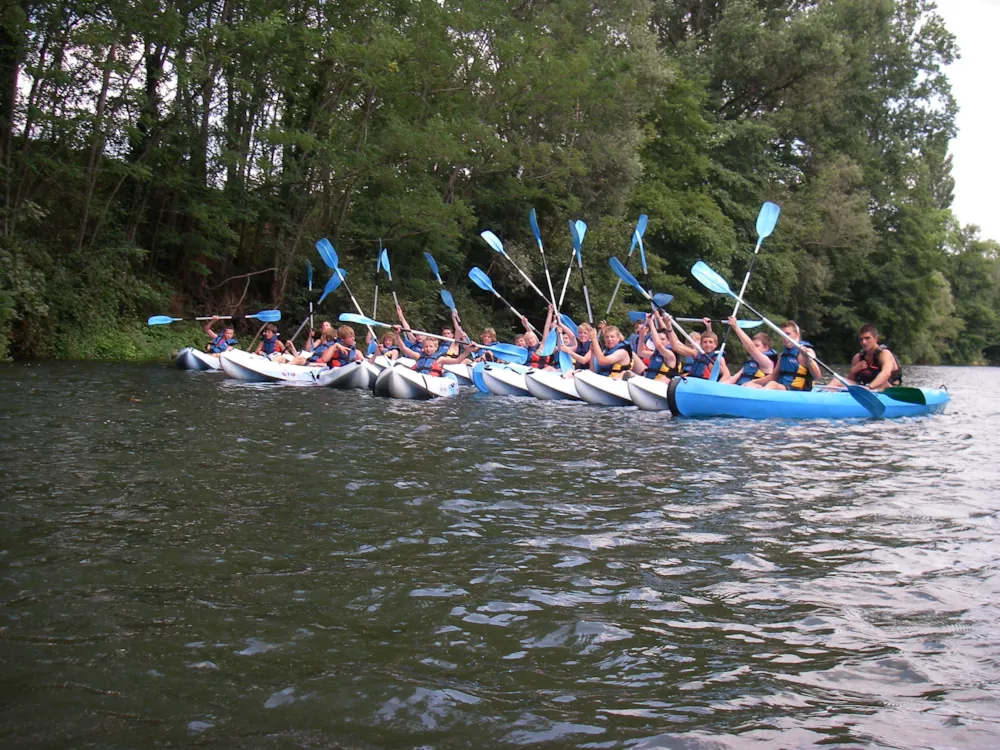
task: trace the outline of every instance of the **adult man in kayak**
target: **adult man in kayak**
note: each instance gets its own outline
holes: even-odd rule
[[[871,390],[878,391],[890,386],[902,385],[902,371],[897,359],[885,345],[879,343],[879,334],[875,325],[867,324],[860,328],[858,338],[861,348],[853,357],[847,379],[853,383],[867,387]],[[843,387],[839,380],[833,379],[829,385]]]
[[[779,390],[811,391],[814,380],[820,378],[822,373],[814,357],[814,353],[809,342],[801,340],[800,330],[796,322],[788,319],[780,327],[785,339],[785,344],[779,355],[777,363],[770,374],[762,378],[746,382],[743,387]]]
[[[216,334],[212,327],[215,322],[219,320],[218,316],[213,316],[210,320],[205,322],[203,329],[206,335],[210,338],[210,342],[205,347],[206,352],[217,355],[231,348],[235,348],[239,343],[235,336],[235,329],[231,323],[226,323],[219,334]]]
[[[758,380],[762,379],[771,373],[778,358],[778,354],[772,348],[770,337],[765,332],[758,333],[751,339],[739,326],[735,318],[730,316],[727,323],[736,334],[748,356],[742,367],[727,378],[720,378],[720,382],[729,384],[742,385],[753,380]]]

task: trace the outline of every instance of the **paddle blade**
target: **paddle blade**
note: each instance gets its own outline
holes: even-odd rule
[[[646,313],[642,312],[634,311],[629,311],[628,315],[631,322],[634,323],[645,320]]]
[[[367,349],[367,356],[373,355],[376,351],[376,343],[373,338],[369,343]]]
[[[573,248],[576,259],[578,263],[582,263],[581,252],[582,243],[586,232],[587,226],[584,222],[579,220],[575,221],[569,220],[569,226]]]
[[[335,272],[328,281],[325,286],[322,294],[317,304],[321,304],[328,295],[336,290],[341,284],[346,273],[343,269],[338,269],[339,273]]]
[[[587,224],[581,220],[577,220],[575,223],[577,233],[579,237],[579,241],[581,245],[584,240],[587,230]]]
[[[645,214],[641,214],[638,219],[634,232],[634,236],[640,238],[644,235],[648,222],[648,216]]]
[[[312,289],[313,279],[313,268],[310,262],[306,260],[307,272],[307,286],[309,291],[313,290]]]
[[[559,335],[557,329],[553,327],[549,331],[542,344],[540,352],[541,356],[546,357],[550,356],[555,350],[558,340]]]
[[[613,257],[609,259],[609,264],[615,274],[621,279],[637,290],[646,297],[646,292],[641,286],[635,278],[624,266],[617,258]]]
[[[446,306],[453,312],[456,310],[455,304],[452,296],[450,292],[444,289],[440,289],[440,295],[441,299]]]
[[[532,232],[540,250],[542,249],[542,242],[535,209],[531,208],[529,215],[529,222]]]
[[[156,316],[152,316],[147,319],[147,326],[164,325],[169,324],[173,322],[183,320],[180,318],[174,318],[167,316],[160,315]]]
[[[920,405],[926,405],[926,397],[923,391],[919,388],[899,386],[885,388],[881,393],[895,400]]]
[[[648,274],[648,271],[644,251],[644,246],[641,237],[638,240],[638,246],[640,258],[640,263],[644,274]]]
[[[277,322],[281,320],[281,314],[280,310],[265,310],[254,314],[246,315],[247,318],[253,318],[263,322]]]
[[[391,283],[392,279],[387,251],[388,250],[383,249],[379,256],[379,264],[382,268],[386,274]]]
[[[721,362],[725,347],[725,341],[714,361],[710,372],[709,379],[712,383],[718,381],[721,367]]]
[[[332,270],[337,268],[339,262],[337,254],[334,248],[328,239],[322,238],[315,243],[316,248],[320,255],[325,265]]]
[[[499,358],[517,364],[523,364],[527,362],[529,355],[528,350],[523,347],[519,347],[512,344],[508,344],[498,343],[486,348]]]
[[[738,320],[737,323],[739,328],[744,329],[751,329],[756,328],[762,325],[762,321],[758,320]]]
[[[673,300],[673,296],[667,293],[658,293],[654,294],[652,298],[655,305],[662,308],[667,306]]]
[[[762,239],[768,237],[774,230],[780,211],[780,207],[773,203],[769,202],[765,202],[762,206],[759,212],[756,223],[756,231],[759,238]]]
[[[440,276],[438,267],[434,258],[428,252],[424,252],[423,255],[434,276],[438,281],[439,283],[443,283]]]
[[[698,261],[691,269],[692,274],[700,283],[711,291],[722,294],[732,295],[729,285],[724,279],[706,264],[702,261]]]
[[[568,353],[560,350],[557,356],[557,361],[559,368],[562,372],[568,372],[574,370],[573,362]]]
[[[491,248],[502,255],[506,255],[501,241],[492,231],[486,230],[481,233],[481,236]]]
[[[469,272],[469,278],[480,288],[486,291],[495,292],[491,281],[487,275],[482,270],[477,267],[473,267]]]
[[[560,319],[563,325],[571,331],[575,335],[577,334],[578,328],[577,324],[566,314],[560,314]]]
[[[847,388],[848,391],[853,398],[876,418],[880,418],[884,414],[886,407],[877,397],[874,393],[861,386],[852,385]]]
[[[354,313],[345,312],[340,314],[339,321],[344,322],[353,323],[366,326],[376,326],[388,328],[393,327],[390,325],[376,321],[366,316]]]

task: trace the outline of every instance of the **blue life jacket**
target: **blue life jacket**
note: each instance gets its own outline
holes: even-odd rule
[[[754,359],[750,357],[743,365],[737,385],[742,385],[751,380],[765,378],[764,372],[760,371],[758,362]],[[778,356],[776,351],[772,348],[764,352],[765,356],[772,360],[772,362],[776,361]]]
[[[325,343],[321,343],[314,348],[312,353],[307,361],[317,361],[320,357],[332,344],[332,342],[327,342]]]
[[[261,345],[262,347],[262,351],[265,355],[269,355],[273,354],[275,350],[275,346],[278,341],[277,335],[273,335],[272,337],[262,339]]]
[[[356,347],[351,346],[346,353],[338,352],[332,359],[330,363],[330,367],[338,367],[347,365],[355,361],[356,357]]]
[[[590,350],[590,342],[586,342],[586,343],[578,341],[574,351],[579,356],[585,356]],[[574,369],[587,369],[587,366],[574,360]]]
[[[802,391],[811,391],[813,378],[809,368],[801,364],[798,359],[801,347],[811,347],[808,341],[800,341],[797,347],[783,347],[776,366],[778,374],[774,380],[789,390]]]
[[[659,352],[654,350],[654,352],[650,358],[647,368],[643,374],[646,378],[654,379],[661,375],[672,377],[680,374],[680,368],[676,365],[672,368],[667,366],[663,357]]]
[[[693,358],[688,375],[690,377],[708,379],[711,373],[711,370],[718,356],[718,352],[711,352],[713,353],[698,354]]]
[[[417,359],[412,369],[422,374],[428,375],[439,376],[442,374],[442,369],[438,361],[441,355],[436,352],[431,355],[423,355]]]
[[[689,356],[685,356],[683,360],[682,369],[682,373],[685,375],[689,374],[694,363],[694,358]]]
[[[208,345],[208,351],[212,353],[222,353],[227,347],[231,347],[235,348],[238,343],[237,338],[227,339],[224,338],[224,331],[212,339]]]
[[[596,365],[595,370],[597,374],[608,376],[620,373],[625,370],[629,369],[630,365],[625,365],[619,362],[609,365]],[[605,356],[609,356],[619,351],[623,350],[628,351],[624,342],[620,342],[605,352]],[[593,361],[596,363],[596,359]]]

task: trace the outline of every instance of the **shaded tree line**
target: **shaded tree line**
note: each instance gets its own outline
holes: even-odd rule
[[[290,320],[306,312],[305,261],[319,262],[312,244],[323,235],[332,241],[358,295],[367,306],[379,241],[389,248],[398,292],[412,320],[435,326],[444,315],[422,253],[434,254],[467,322],[516,324],[466,281],[467,269],[480,264],[519,308],[540,316],[541,301],[478,237],[479,229],[494,229],[518,263],[540,280],[543,271],[526,216],[535,207],[555,275],[560,279],[571,256],[567,219],[589,223],[583,249],[591,295],[602,313],[615,282],[605,260],[625,252],[638,213],[650,215],[645,238],[652,286],[675,294],[675,313],[724,315],[728,304],[699,288],[687,271],[700,258],[739,282],[753,253],[755,214],[764,199],[783,206],[778,226],[757,260],[747,297],[776,317],[793,316],[828,360],[847,359],[858,324],[874,321],[908,362],[1000,361],[1000,247],[954,217],[948,146],[957,110],[943,69],[958,51],[930,0],[528,0],[461,4],[446,0],[177,0],[18,0],[0,9],[0,328],[3,343],[14,356],[142,356],[148,335],[141,322],[149,313],[237,312],[280,306]],[[579,283],[574,280],[567,305],[575,318],[584,315]],[[322,311],[331,317],[349,306],[336,294]],[[625,294],[612,313],[620,318],[637,300]]]

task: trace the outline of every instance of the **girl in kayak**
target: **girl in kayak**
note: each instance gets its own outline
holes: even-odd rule
[[[810,391],[814,380],[820,378],[822,374],[814,358],[814,353],[809,342],[801,340],[800,329],[794,320],[788,320],[780,326],[786,340],[784,346],[779,355],[776,365],[770,374],[762,378],[746,382],[743,387],[777,390]]]
[[[541,344],[538,335],[532,330],[527,318],[522,316],[521,321],[525,329],[524,340],[524,346],[528,349],[529,358],[526,364],[535,369],[551,369],[551,356],[544,356],[540,354]],[[549,305],[541,340],[544,341],[552,326],[554,315],[554,308]]]
[[[391,333],[387,333],[382,336],[380,343],[376,345],[376,350],[370,358],[372,362],[376,356],[384,356],[388,359],[392,360],[397,359],[400,355],[400,349],[394,345],[393,336]]]
[[[685,376],[704,379],[709,379],[716,359],[719,358],[720,368],[720,378],[728,378],[730,374],[723,355],[720,359],[716,350],[718,343],[717,335],[710,329],[710,321],[707,317],[704,321],[708,330],[701,334],[699,343],[702,353],[693,347],[681,342],[677,337],[671,325],[667,330],[667,334],[672,350],[678,354],[691,358],[691,364]],[[698,339],[692,333],[692,338]]]
[[[733,373],[727,378],[720,378],[720,382],[730,384],[743,385],[750,381],[762,379],[771,373],[778,358],[778,354],[772,347],[770,337],[765,333],[758,333],[751,339],[739,326],[735,318],[730,315],[728,322],[732,331],[736,334],[748,356],[741,368]]]
[[[266,356],[269,358],[276,354],[281,355],[286,348],[278,338],[277,328],[269,322],[264,328],[262,335],[262,339],[255,351],[256,354]]]
[[[205,351],[212,354],[217,355],[231,348],[235,348],[239,343],[235,336],[235,329],[231,323],[225,324],[220,334],[216,334],[211,326],[219,319],[218,316],[212,316],[211,320],[205,322],[203,329],[206,334],[212,340],[205,346]]]
[[[640,336],[637,356],[639,360],[636,365],[636,372],[647,378],[662,381],[668,381],[673,377],[680,374],[677,355],[671,349],[666,336],[658,328],[657,324],[665,328],[670,326],[657,312],[656,317],[651,314],[646,315],[646,325],[643,330],[648,332],[648,336]],[[652,349],[648,349],[647,342],[652,345]],[[648,356],[648,362],[643,358]]]
[[[602,321],[599,327],[603,335],[604,345],[603,352],[595,337],[590,339],[591,354],[595,372],[615,380],[621,379],[631,368],[632,357],[627,348],[619,329],[615,326],[608,326]]]
[[[586,322],[579,325],[575,335],[567,326],[559,325],[560,330],[572,337],[575,342],[573,346],[569,346],[564,343],[560,348],[568,354],[573,361],[575,369],[590,369],[592,359],[591,340],[596,338],[594,328]]]

